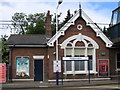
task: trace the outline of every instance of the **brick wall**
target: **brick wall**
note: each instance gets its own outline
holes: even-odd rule
[[[48,65],[47,52],[47,48],[13,48],[12,55],[12,73],[13,73],[12,77],[15,78],[16,78],[16,57],[27,56],[30,58],[30,79],[33,79],[34,77],[34,61],[33,56],[44,56],[44,77],[47,78],[48,78],[48,74],[47,69],[48,71]]]
[[[97,64],[97,60],[100,59],[109,59],[109,50],[110,49],[106,48],[106,44],[102,41],[100,37],[96,37],[96,33],[93,31],[91,27],[86,25],[86,23],[83,19],[79,18],[75,21],[75,25],[71,25],[68,29],[67,31],[66,29],[65,35],[60,37],[59,40],[59,44],[60,44],[65,40],[70,37],[74,35],[78,35],[79,33],[83,33],[81,34],[89,37],[96,41],[99,46],[99,48],[100,49],[96,50],[96,66]],[[49,50],[48,54],[50,55],[50,59],[49,66],[51,72],[49,72],[49,79],[51,79],[55,78],[55,73],[53,73],[51,69],[53,69],[52,62],[52,60],[55,60],[55,55],[51,55],[55,52],[55,47],[52,48],[53,47],[49,48]],[[64,56],[64,52],[60,47],[59,45],[59,59],[62,60],[60,59]],[[80,78],[79,75],[74,75],[76,76],[71,75],[67,75],[69,76],[64,76],[64,78]],[[78,30],[77,27],[78,24],[80,24],[84,27],[83,28],[82,30]],[[96,75],[92,75],[92,77],[97,77]],[[85,79],[86,77],[86,75],[82,75],[84,76]],[[62,74],[60,74],[60,77],[62,77]],[[62,66],[64,66],[63,64],[65,63],[63,63]],[[55,46],[55,44],[53,45]]]

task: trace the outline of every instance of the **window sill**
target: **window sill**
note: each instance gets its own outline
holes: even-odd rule
[[[116,69],[116,71],[120,71],[120,69]]]
[[[66,74],[64,75],[69,74],[88,74],[88,72],[70,72],[72,73],[68,72],[64,72],[63,74]],[[96,72],[90,71],[90,74],[97,74],[99,72]]]

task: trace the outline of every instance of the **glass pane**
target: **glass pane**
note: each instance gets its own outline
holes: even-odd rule
[[[75,61],[75,71],[79,71],[79,67],[80,67],[79,61]]]
[[[91,71],[93,66],[92,65],[92,60],[90,60],[90,69]]]
[[[80,70],[85,70],[84,63],[84,61],[80,61]]]
[[[66,71],[72,71],[72,61],[66,61]]]
[[[90,66],[90,70],[94,69],[93,68],[92,59],[92,55],[90,55],[88,56],[90,61],[89,60]]]
[[[74,55],[80,55],[78,56],[82,55],[85,55],[85,49],[83,48],[75,48],[74,51]]]
[[[16,76],[21,77],[25,77],[29,76],[29,58],[27,57],[17,57],[16,60]]]
[[[93,55],[93,49],[92,48],[88,48],[87,51],[87,55]]]
[[[120,53],[117,53],[117,68],[120,68]]]
[[[66,48],[66,56],[71,56],[72,54],[72,48]]]
[[[75,61],[75,71],[81,71],[85,70],[85,65],[84,61]]]
[[[120,62],[117,62],[117,68],[120,68]]]

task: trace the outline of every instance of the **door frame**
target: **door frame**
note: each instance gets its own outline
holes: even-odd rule
[[[44,80],[44,56],[33,56],[33,80],[35,76],[34,74],[36,73],[34,73],[35,67],[34,68],[35,60],[42,60],[43,62],[43,82]]]

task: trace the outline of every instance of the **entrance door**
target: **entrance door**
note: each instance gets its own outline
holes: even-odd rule
[[[34,60],[34,81],[43,81],[43,60]]]

